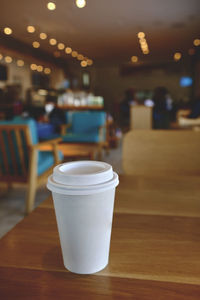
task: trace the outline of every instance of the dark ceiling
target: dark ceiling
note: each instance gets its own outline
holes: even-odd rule
[[[140,61],[153,61],[158,60],[165,61],[169,61],[173,59],[173,54],[177,51],[182,52],[183,56],[188,55],[188,51],[193,45],[193,40],[200,37],[200,0],[142,0],[87,0],[87,4],[85,8],[80,9],[76,7],[75,0],[59,0],[55,1],[57,10],[49,11],[46,6],[48,1],[43,0],[39,1],[27,0],[1,0],[0,17],[0,33],[7,26],[13,30],[12,37],[30,45],[35,41],[40,41],[40,49],[46,52],[53,53],[58,50],[56,45],[54,46],[49,45],[49,38],[53,38],[71,48],[79,53],[92,59],[97,62],[103,62],[114,61],[120,63],[129,62],[132,55],[137,55]],[[145,33],[150,52],[148,55],[144,55],[141,51],[138,40],[137,33],[142,30]],[[28,33],[26,29],[28,25],[33,25],[37,30],[33,33]],[[59,50],[61,56],[65,59],[72,59],[71,55],[67,55],[63,50]],[[47,40],[42,40],[38,37],[41,32],[45,32],[48,36]]]

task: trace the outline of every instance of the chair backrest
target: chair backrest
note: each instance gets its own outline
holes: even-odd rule
[[[123,169],[126,174],[143,175],[164,175],[168,174],[183,175],[197,174],[200,175],[200,132],[173,130],[135,130],[127,133],[123,140],[122,159]]]
[[[72,119],[72,131],[75,133],[85,133],[98,132],[98,129],[99,127],[104,125],[106,121],[106,113],[101,111],[102,112],[78,112],[73,114]]]
[[[29,162],[29,155],[30,145],[37,143],[37,133],[35,128],[35,124],[33,120],[24,120],[16,119],[11,121],[4,121],[0,122],[0,181],[25,182],[27,181],[28,168]]]

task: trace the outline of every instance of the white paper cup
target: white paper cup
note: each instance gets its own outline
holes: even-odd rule
[[[108,264],[113,213],[115,189],[119,182],[118,175],[114,172],[109,164],[103,162],[91,161],[80,161],[61,164],[54,168],[53,175],[49,176],[47,186],[52,192],[57,222],[64,264],[67,269],[72,272],[82,274],[91,274],[100,271]]]

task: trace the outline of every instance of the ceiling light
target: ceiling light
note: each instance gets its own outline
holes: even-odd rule
[[[52,37],[49,41],[50,45],[51,45],[53,46],[57,44],[57,40],[53,38]]]
[[[40,33],[40,39],[45,40],[47,38],[47,34],[45,33]]]
[[[142,46],[141,47],[142,51],[147,50],[148,50],[148,45],[147,44]]]
[[[138,61],[138,57],[136,56],[132,56],[131,59],[132,62],[134,63]]]
[[[37,69],[37,65],[35,64],[31,64],[30,66],[31,70],[36,70]]]
[[[81,54],[78,54],[77,57],[78,60],[83,60],[84,58],[85,57]]]
[[[66,47],[65,50],[66,54],[70,54],[72,51],[73,50],[69,47]]]
[[[6,27],[4,28],[4,32],[7,36],[8,35],[12,34],[12,29],[8,27]]]
[[[180,52],[176,52],[174,55],[174,60],[176,61],[180,60],[182,56]]]
[[[71,57],[77,57],[78,56],[78,52],[76,51],[72,51],[71,55],[73,56]]]
[[[143,54],[146,54],[144,55],[149,54],[149,49],[145,49],[144,51],[143,49]]]
[[[0,60],[4,59],[3,58],[3,55],[1,53],[0,55]]]
[[[63,50],[65,47],[65,46],[63,43],[59,43],[57,47],[58,47],[59,50]]]
[[[17,66],[21,67],[24,66],[24,61],[19,59],[18,61],[17,59]]]
[[[35,40],[32,44],[33,47],[35,48],[39,48],[40,47],[40,43],[36,41]]]
[[[142,46],[142,44],[147,44],[146,40],[147,39],[143,38],[139,40],[139,42]]]
[[[196,46],[200,46],[200,39],[195,39],[193,42],[194,45]]]
[[[145,38],[145,33],[143,32],[139,32],[137,36],[138,36],[139,39],[141,39]]]
[[[11,63],[12,62],[12,58],[10,56],[6,56],[5,59],[6,64],[7,63]]]
[[[37,71],[40,72],[44,71],[43,70],[43,66],[39,65],[37,67]]]
[[[84,60],[82,61],[80,62],[82,63],[80,63],[82,67],[86,67],[87,66],[87,62]]]
[[[49,68],[44,68],[44,73],[46,74],[50,74],[51,73],[51,69]]]
[[[27,26],[27,31],[30,33],[34,33],[35,31],[35,27],[33,26],[29,26],[31,25]]]
[[[78,8],[82,8],[86,6],[86,0],[76,0],[76,5]]]
[[[93,60],[89,59],[88,58],[87,63],[90,67],[93,63]]]
[[[55,10],[56,8],[56,4],[53,2],[48,2],[47,7],[49,10]]]

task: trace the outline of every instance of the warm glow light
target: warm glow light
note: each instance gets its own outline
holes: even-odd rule
[[[134,63],[138,61],[138,57],[136,56],[132,56],[131,59],[132,62]]]
[[[44,73],[46,74],[50,74],[51,73],[51,69],[49,68],[44,68]]]
[[[66,47],[65,50],[66,54],[70,54],[72,51],[73,50],[69,47]]]
[[[18,61],[17,59],[17,66],[21,67],[24,66],[24,61],[19,59]]]
[[[82,61],[80,62],[82,63],[80,63],[82,67],[86,67],[87,66],[87,62],[84,60]]]
[[[33,26],[29,26],[31,25],[27,26],[27,31],[30,33],[34,33],[35,31],[35,27]]]
[[[37,71],[40,72],[44,71],[43,70],[43,66],[39,65],[37,67]]]
[[[53,38],[52,37],[49,41],[50,45],[51,45],[53,46],[57,44],[57,40]]]
[[[58,57],[62,56],[61,55],[59,51],[55,51],[54,54],[54,56],[58,58]]]
[[[59,50],[63,50],[65,47],[65,46],[63,43],[59,43],[57,47],[58,47]]]
[[[76,0],[76,4],[78,8],[82,8],[86,6],[86,0]]]
[[[146,44],[147,44],[146,40],[147,39],[143,38],[139,40],[139,42],[141,45]]]
[[[88,58],[87,63],[90,67],[93,63],[93,60],[89,59]]]
[[[195,39],[193,42],[194,45],[196,46],[200,46],[200,39]]]
[[[144,51],[143,49],[143,54],[146,54],[144,55],[149,54],[149,49],[145,49]]]
[[[6,27],[4,28],[4,32],[7,36],[8,35],[12,34],[12,29],[8,27]]]
[[[56,8],[56,4],[54,2],[50,2],[47,4],[47,8],[50,10],[55,10]]]
[[[6,64],[7,63],[11,63],[12,62],[12,58],[10,56],[6,56],[5,59]]]
[[[47,38],[47,34],[45,33],[40,33],[40,39],[45,40]]]
[[[77,57],[78,53],[77,51],[72,51],[71,55],[73,56],[71,57]]]
[[[81,54],[78,54],[77,57],[78,60],[83,60],[84,58],[85,57]]]
[[[141,39],[145,38],[145,33],[143,32],[139,32],[137,36],[138,36],[139,39]]]
[[[31,64],[30,66],[31,70],[37,70],[37,65],[35,64]]]
[[[194,55],[195,53],[195,49],[191,48],[188,50],[188,54],[190,55]]]
[[[35,40],[32,44],[33,47],[35,48],[39,48],[40,47],[40,43],[36,41]]]
[[[145,46],[141,46],[142,51],[148,50],[148,45],[143,45]]]
[[[176,61],[180,60],[182,56],[180,52],[176,52],[174,55],[174,60]]]
[[[0,55],[0,60],[4,59],[3,58],[3,55],[1,53]]]

